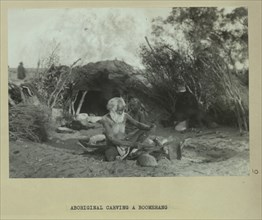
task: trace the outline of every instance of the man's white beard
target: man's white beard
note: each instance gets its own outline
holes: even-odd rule
[[[110,114],[111,117],[114,122],[118,123],[122,123],[124,120],[124,112],[120,115],[113,111],[111,111]]]

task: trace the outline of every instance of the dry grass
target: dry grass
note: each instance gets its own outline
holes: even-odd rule
[[[38,106],[30,105],[21,104],[14,106],[9,109],[9,134],[10,140],[18,140],[16,139],[30,140],[36,142],[42,142],[46,141],[48,136],[47,132],[47,128],[49,124],[50,113],[48,109],[44,106]]]

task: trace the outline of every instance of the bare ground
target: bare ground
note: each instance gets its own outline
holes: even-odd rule
[[[11,178],[74,178],[97,177],[140,177],[150,176],[154,177],[175,176],[236,176],[249,175],[249,139],[247,134],[241,137],[236,129],[222,127],[210,130],[192,131],[183,133],[179,133],[170,128],[158,128],[156,132],[157,136],[166,137],[172,136],[178,142],[186,139],[182,153],[182,160],[169,160],[165,158],[159,159],[157,167],[142,167],[136,164],[135,160],[128,160],[109,162],[104,161],[103,155],[99,154],[94,155],[82,152],[84,151],[77,143],[77,139],[85,137],[89,137],[94,134],[101,133],[101,128],[78,131],[72,134],[60,134],[53,131],[50,132],[51,136],[48,142],[40,144],[27,141],[12,141],[9,146],[10,156],[9,158],[10,162],[9,174]]]

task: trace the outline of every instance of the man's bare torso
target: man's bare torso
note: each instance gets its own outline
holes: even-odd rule
[[[124,118],[123,122],[119,123],[117,123],[111,118],[109,114],[106,114],[103,118],[104,123],[106,123],[110,128],[115,139],[116,138],[122,140],[124,140],[126,136],[125,130],[126,122],[126,115]]]

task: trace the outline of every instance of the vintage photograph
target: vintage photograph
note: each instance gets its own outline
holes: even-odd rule
[[[8,10],[8,95],[9,117],[9,178],[80,178],[103,177],[155,177],[220,176],[248,176],[250,172],[249,125],[249,67],[248,44],[248,7],[175,7],[173,8],[60,8],[46,9],[42,8],[14,9]]]

